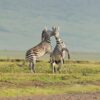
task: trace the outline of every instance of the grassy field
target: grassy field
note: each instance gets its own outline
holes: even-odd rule
[[[55,94],[74,93],[79,93],[96,92],[100,92],[100,63],[98,62],[93,62],[77,61],[73,61],[65,62],[65,63],[60,73],[52,74],[51,71],[49,63],[46,61],[41,61],[37,62],[36,66],[36,73],[30,73],[27,62],[25,65],[21,66],[22,65],[22,61],[10,60],[8,61],[0,61],[0,97],[10,96],[14,96],[33,95],[44,95]]]

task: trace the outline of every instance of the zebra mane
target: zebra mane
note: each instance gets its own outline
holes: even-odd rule
[[[59,31],[59,26],[55,27],[57,26],[53,26],[52,29],[54,31]]]

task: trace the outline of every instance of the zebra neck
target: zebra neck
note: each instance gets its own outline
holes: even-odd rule
[[[51,43],[51,40],[49,39],[46,40],[47,43]]]
[[[55,43],[59,45],[61,43],[59,41],[55,41],[57,42]]]

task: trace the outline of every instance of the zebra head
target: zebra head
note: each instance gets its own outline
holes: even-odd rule
[[[52,30],[48,30],[46,26],[42,32],[41,41],[42,39],[42,41],[47,39],[53,36],[55,37],[59,37],[59,27],[54,27],[56,26],[52,27]]]
[[[45,27],[42,32],[41,40],[43,41],[47,39],[50,39],[50,35],[51,37],[50,33],[52,33],[46,28],[48,27]]]
[[[58,38],[60,33],[59,32],[59,27],[57,27],[53,26],[52,29],[52,36],[56,36],[54,37]]]

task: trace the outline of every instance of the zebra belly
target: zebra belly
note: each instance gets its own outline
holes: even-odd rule
[[[53,55],[53,59],[58,61],[59,60],[61,59],[61,55]]]
[[[39,57],[43,56],[45,53],[44,51],[41,51],[37,53],[36,56]]]
[[[61,60],[55,60],[56,65],[57,64],[61,63]]]

